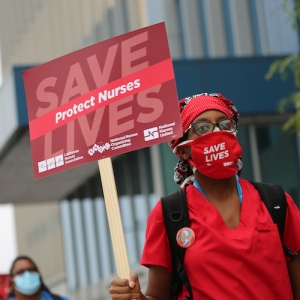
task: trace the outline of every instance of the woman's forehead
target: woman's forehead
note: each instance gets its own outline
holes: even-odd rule
[[[15,263],[12,272],[13,270],[13,273],[18,271],[18,270],[31,268],[36,266],[32,263],[32,262],[26,259],[21,259],[19,260]]]
[[[193,122],[199,121],[202,120],[219,119],[223,118],[227,118],[227,115],[224,113],[218,110],[208,110],[203,112],[196,117]]]

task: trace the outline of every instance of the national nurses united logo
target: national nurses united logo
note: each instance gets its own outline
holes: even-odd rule
[[[194,231],[191,228],[185,227],[181,229],[177,232],[176,240],[179,246],[184,247],[182,248],[187,248],[193,245],[195,240],[195,235]]]
[[[144,137],[145,141],[147,141],[159,138],[159,134],[158,129],[157,127],[155,127],[148,129],[144,130]]]

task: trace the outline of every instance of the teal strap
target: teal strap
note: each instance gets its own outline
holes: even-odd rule
[[[237,190],[241,205],[242,203],[242,191],[239,181],[239,177],[236,173],[235,178],[236,176]],[[206,196],[203,191],[199,185],[196,180],[195,180],[193,184],[202,194],[207,200],[208,200]]]
[[[236,173],[235,177],[236,175],[237,190],[240,201],[241,205],[242,203],[242,190],[241,186],[239,182],[239,177]]]
[[[204,197],[208,200],[206,196],[203,191],[199,185],[196,180],[194,180],[193,185],[201,192]]]

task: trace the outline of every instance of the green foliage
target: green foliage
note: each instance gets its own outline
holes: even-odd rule
[[[289,76],[293,76],[295,86],[299,91],[293,93],[280,101],[279,108],[279,113],[286,113],[286,108],[292,105],[295,109],[295,114],[293,114],[283,126],[283,130],[287,131],[288,130],[297,131],[300,137],[300,56],[299,53],[294,53],[282,59],[277,59],[270,65],[268,73],[265,75],[265,79],[269,80],[276,74],[280,74],[282,81],[286,80]],[[283,0],[282,8],[287,14],[287,21],[291,22],[294,29],[298,31],[300,29],[299,25],[300,23],[300,0]]]
[[[281,100],[279,107],[279,111],[285,114],[287,105],[291,104],[295,107],[296,111],[295,114],[291,115],[287,122],[283,125],[283,130],[288,131],[297,131],[300,137],[300,91],[297,92],[293,93],[287,97]]]
[[[300,0],[283,0],[282,6],[283,10],[287,13],[287,21],[291,21],[293,29],[298,30],[299,30],[300,12]]]
[[[274,75],[275,73],[279,73],[281,76],[281,80],[285,80],[291,75],[293,75],[294,79],[295,86],[300,89],[300,55],[297,53],[295,53],[282,59],[278,59],[273,62],[269,68],[269,70],[265,77],[267,80],[271,79]]]

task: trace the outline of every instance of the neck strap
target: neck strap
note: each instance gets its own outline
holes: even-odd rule
[[[236,176],[237,190],[241,205],[242,203],[242,191],[239,181],[239,177],[236,173],[235,178]],[[206,196],[203,191],[195,179],[193,185],[202,193],[204,197],[208,200]]]

